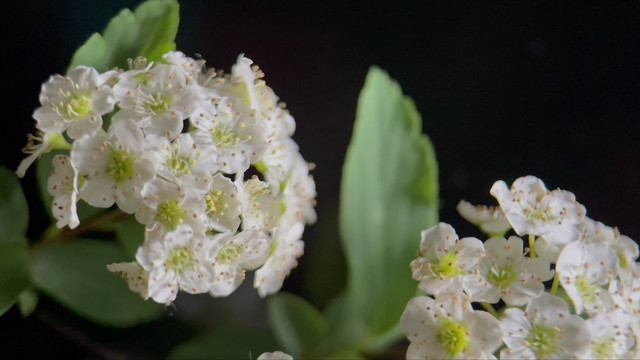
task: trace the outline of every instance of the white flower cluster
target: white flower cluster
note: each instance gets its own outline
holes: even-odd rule
[[[530,175],[516,180],[510,188],[502,181],[495,182],[490,193],[498,200],[499,208],[475,207],[463,201],[458,207],[461,214],[491,236],[485,241],[470,237],[460,239],[451,225],[440,223],[423,232],[420,247],[421,256],[411,262],[413,278],[420,281],[419,288],[429,296],[418,296],[409,301],[401,319],[401,327],[410,341],[407,358],[443,359],[450,358],[515,359],[584,359],[640,358],[640,265],[636,261],[639,255],[638,244],[615,229],[588,218],[584,206],[576,202],[573,193],[561,190],[548,191],[541,180]],[[502,237],[509,229],[509,224],[518,236]],[[520,237],[526,235],[530,246],[525,248]],[[554,284],[546,291],[544,282],[552,279]],[[473,302],[488,311],[474,310]],[[492,304],[500,303],[501,307],[497,312]]]
[[[180,52],[168,52],[160,62],[147,63],[146,59],[135,59],[127,71],[116,69],[100,74],[94,68],[82,66],[71,69],[66,76],[54,75],[42,87],[40,97],[41,107],[33,113],[40,136],[33,137],[26,150],[33,154],[23,161],[17,172],[20,176],[39,155],[53,148],[69,148],[70,155],[56,155],[53,160],[54,169],[48,181],[49,192],[54,196],[52,208],[58,227],[79,225],[76,204],[80,198],[95,207],[108,208],[115,204],[123,212],[131,214],[146,227],[144,243],[139,248],[134,262],[108,265],[108,270],[121,274],[132,290],[159,303],[171,303],[180,290],[191,293],[209,293],[213,296],[228,296],[242,283],[246,270],[256,270],[254,286],[262,297],[277,292],[303,252],[302,236],[305,224],[315,223],[315,184],[293,138],[296,122],[263,79],[264,73],[249,59],[240,54],[229,74],[204,69],[204,61],[191,59]]]

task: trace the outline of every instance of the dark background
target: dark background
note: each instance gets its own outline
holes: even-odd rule
[[[330,264],[340,271],[342,258],[326,248],[336,245],[335,221],[342,163],[352,128],[358,94],[369,66],[378,64],[400,83],[405,93],[413,98],[423,118],[423,128],[434,144],[440,169],[441,220],[453,224],[461,236],[478,235],[458,217],[454,206],[463,198],[475,203],[495,204],[488,192],[494,181],[502,179],[510,184],[516,177],[531,174],[542,178],[550,189],[558,187],[571,191],[587,209],[587,215],[614,227],[634,239],[640,239],[639,195],[640,115],[640,3],[551,4],[538,2],[518,2],[507,6],[477,2],[379,3],[290,2],[182,1],[177,48],[190,56],[200,53],[210,66],[229,70],[240,52],[255,61],[265,73],[267,82],[287,105],[297,122],[296,140],[305,159],[316,163],[319,223],[305,231],[307,253],[284,287],[324,305],[327,296],[309,290],[303,280],[314,277],[313,264]],[[20,151],[35,124],[30,115],[38,105],[39,86],[53,73],[63,73],[75,49],[93,32],[101,30],[122,7],[135,7],[138,1],[29,1],[2,5],[3,43],[2,121],[0,165],[15,169],[22,157]],[[22,356],[61,354],[97,358],[124,347],[124,354],[162,356],[175,338],[167,337],[164,347],[151,345],[133,351],[140,343],[120,338],[137,332],[111,334],[77,319],[44,297],[35,316],[21,321],[15,308],[0,319],[1,329],[12,330],[12,336],[3,338]],[[29,198],[32,215],[30,235],[34,238],[48,224],[35,190],[35,173],[32,168],[21,183]],[[185,325],[172,317],[162,323],[173,332]],[[166,336],[160,326],[144,328],[147,335]],[[187,339],[194,330],[186,326],[180,336]],[[18,350],[22,343],[36,344],[25,350]],[[343,282],[338,278],[333,286],[336,290]]]

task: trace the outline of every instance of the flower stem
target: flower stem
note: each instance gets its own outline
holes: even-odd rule
[[[479,303],[487,312],[491,313],[494,317],[499,317],[497,316],[497,312],[495,309],[492,304],[485,302],[479,302]]]
[[[529,234],[528,236],[529,242],[530,254],[530,258],[534,258],[536,257],[535,246],[535,235]]]
[[[119,221],[128,215],[120,210],[117,209],[112,211],[104,213],[101,213],[82,222],[81,222],[79,226],[73,229],[65,228],[61,230],[55,231],[55,225],[53,225],[47,230],[40,244],[44,245],[48,243],[62,242],[66,242],[86,232],[94,230],[103,230],[108,226]]]

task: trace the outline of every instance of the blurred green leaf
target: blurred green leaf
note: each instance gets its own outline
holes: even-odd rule
[[[284,347],[284,351],[296,358],[301,356],[316,346],[326,335],[328,328],[327,322],[319,311],[309,303],[300,297],[286,293],[279,293],[269,299],[268,308],[269,320],[278,342]]]
[[[22,292],[30,286],[29,263],[26,237],[18,236],[11,238],[3,236],[0,245],[0,284],[0,316],[7,311],[13,306]],[[0,203],[0,207],[4,207],[4,203]]]
[[[27,229],[29,216],[27,203],[23,191],[15,174],[11,171],[4,167],[0,167],[0,242],[14,242],[16,238],[24,235]]]
[[[173,360],[182,359],[194,360],[199,359],[255,359],[264,352],[278,351],[276,339],[269,332],[252,329],[228,328],[220,328],[176,346],[170,353],[168,358]]]
[[[73,56],[70,64],[70,68],[80,65],[94,66],[100,73],[114,67],[127,68],[127,59],[143,56],[152,61],[160,60],[162,54],[175,49],[175,37],[177,33],[179,20],[179,3],[174,0],[149,0],[139,5],[133,13],[128,9],[124,9],[109,22],[101,34],[95,33],[79,48]]]
[[[119,327],[131,326],[158,318],[162,313],[162,307],[150,300],[145,302],[138,294],[129,290],[126,282],[106,269],[107,264],[124,261],[125,257],[119,245],[95,240],[74,239],[74,241],[66,244],[53,244],[37,247],[32,254],[32,268],[34,283],[43,291],[71,310],[88,319],[101,324]]]
[[[35,309],[37,305],[38,301],[38,294],[31,289],[26,289],[20,293],[18,297],[18,303],[20,311],[22,317],[26,317],[30,315]]]
[[[48,180],[53,168],[52,160],[55,155],[60,154],[70,155],[68,151],[60,150],[54,150],[42,155],[41,155],[36,164],[36,169],[38,186],[43,203],[48,215],[52,218],[52,210],[51,208],[53,200],[53,196],[48,193]],[[81,222],[96,215],[105,209],[93,207],[89,205],[83,200],[79,200],[77,204],[77,210],[78,216]]]
[[[412,279],[409,264],[415,257],[420,244],[420,232],[436,223],[438,218],[438,183],[437,164],[431,143],[421,130],[421,119],[412,100],[403,95],[399,85],[380,69],[373,66],[369,72],[359,98],[353,134],[346,156],[341,187],[339,226],[348,266],[348,314],[353,317],[352,321],[365,325],[368,330],[365,346],[373,346],[378,338],[390,338],[385,332],[394,331],[399,335],[397,325],[408,300],[415,295],[417,283]]]
[[[133,261],[138,248],[144,241],[145,232],[144,230],[144,226],[136,221],[134,216],[128,216],[125,220],[118,222],[114,229],[116,234],[117,239],[121,242],[125,250],[125,252],[129,261]]]

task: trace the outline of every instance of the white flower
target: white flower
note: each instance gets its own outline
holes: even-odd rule
[[[634,344],[634,338],[629,327],[631,321],[631,317],[621,309],[610,312],[598,314],[586,320],[587,325],[591,333],[592,338],[588,354],[584,357],[591,359],[619,359],[626,355]]]
[[[193,81],[197,80],[198,75],[202,72],[202,66],[204,61],[197,61],[192,58],[188,57],[183,53],[179,51],[172,51],[163,55],[162,57],[164,61],[175,66],[182,71],[188,81]]]
[[[37,135],[28,134],[28,144],[21,150],[25,154],[29,154],[29,156],[21,161],[16,171],[16,175],[20,178],[24,177],[27,170],[40,156],[50,150],[49,146],[51,134],[40,131],[38,131]]]
[[[481,279],[475,275],[480,260],[486,255],[481,241],[471,237],[459,239],[453,227],[445,223],[440,223],[427,230],[422,231],[422,237],[420,247],[420,251],[423,256],[412,261],[410,265],[413,273],[413,279],[420,281],[419,288],[429,294],[436,295],[445,290],[449,291],[462,290],[464,276],[475,277],[471,282]]]
[[[531,299],[539,296],[545,289],[543,282],[552,279],[555,273],[549,269],[549,263],[543,259],[537,258],[531,259],[523,255],[523,240],[513,235],[507,240],[501,237],[493,237],[484,242],[485,251],[487,255],[479,264],[479,273],[485,281],[479,292],[471,294],[473,301],[483,301],[495,304],[501,297],[506,304],[518,306],[527,304]]]
[[[165,136],[172,140],[182,131],[183,121],[190,113],[200,98],[198,88],[187,84],[185,76],[177,66],[159,63],[147,71],[132,71],[123,73],[121,79],[114,87],[114,91],[117,101],[117,105],[122,109],[114,115],[114,119],[131,119],[136,121],[140,127],[144,128],[145,133]]]
[[[504,181],[497,181],[492,187],[490,192],[498,201],[505,215],[518,235],[522,236],[526,234],[541,235],[547,234],[562,226],[571,226],[577,224],[584,218],[586,212],[585,207],[575,201],[575,197],[572,193],[559,189],[549,192],[541,180],[532,176],[518,178],[509,189]]]
[[[268,140],[268,146],[262,158],[257,166],[264,175],[267,181],[277,187],[282,182],[284,182],[289,174],[290,169],[300,162],[301,157],[298,146],[292,138],[284,138],[280,139]]]
[[[157,179],[149,183],[143,188],[141,194],[146,205],[141,207],[135,214],[137,220],[150,229],[161,228],[167,231],[175,230],[181,224],[189,225],[190,228],[197,232],[204,232],[206,228],[204,211],[205,205],[202,195],[203,192],[188,188],[184,189],[161,179]]]
[[[261,268],[256,271],[254,279],[254,285],[261,297],[278,292],[282,286],[284,280],[293,268],[297,267],[297,258],[303,255],[304,247],[304,243],[301,239],[304,228],[304,224],[298,223],[288,229],[284,228],[277,228],[273,230],[271,251],[266,262]]]
[[[257,122],[254,113],[243,103],[238,98],[226,97],[219,100],[216,105],[212,102],[204,102],[191,114],[190,121],[197,129],[193,131],[193,137],[195,141],[203,150],[217,155],[215,162],[220,170],[226,173],[246,172],[250,165],[260,159],[266,148],[265,131],[263,125]]]
[[[206,221],[209,228],[222,232],[228,231],[234,234],[239,227],[241,220],[240,220],[242,205],[238,191],[231,180],[225,177],[221,174],[216,174],[208,183],[209,186],[205,195],[206,207],[205,211],[207,216]]]
[[[608,291],[603,288],[615,276],[617,257],[610,248],[602,244],[588,244],[583,241],[577,241],[566,245],[560,254],[556,267],[560,282],[567,294],[572,299],[577,315],[585,311],[591,314],[606,311],[612,306],[612,300]]]
[[[47,187],[48,191],[54,198],[52,204],[52,214],[57,220],[56,227],[61,228],[67,225],[73,229],[79,225],[79,221],[76,208],[78,193],[78,176],[70,161],[69,157],[65,155],[55,155],[52,161],[54,168],[48,179]]]
[[[149,297],[149,292],[148,285],[149,273],[137,262],[128,262],[126,263],[115,263],[107,265],[107,269],[112,272],[118,274],[128,283],[129,289],[139,294],[146,301]]]
[[[204,234],[194,233],[190,227],[185,225],[178,225],[175,230],[166,233],[161,230],[147,231],[145,242],[138,250],[136,254],[136,259],[148,274],[148,295],[155,301],[159,303],[169,303],[175,299],[179,289],[191,293],[206,293],[209,289],[209,285],[214,274],[209,256],[210,249],[213,244]]]
[[[154,135],[148,135],[145,139],[145,151],[151,152],[155,161],[155,166],[159,175],[165,179],[179,186],[197,186],[192,183],[198,178],[203,178],[207,176],[207,164],[212,160],[208,157],[204,157],[193,140],[190,134],[186,133],[180,135],[171,142],[165,137]]]
[[[527,306],[525,311],[515,308],[506,309],[500,321],[504,335],[503,339],[508,348],[503,349],[500,353],[500,359],[565,359],[582,357],[588,349],[591,340],[590,333],[584,320],[578,316],[570,314],[567,304],[563,299],[543,292],[540,297],[533,299]]]
[[[232,293],[241,284],[245,277],[245,270],[252,270],[264,264],[266,259],[269,254],[270,244],[269,240],[265,234],[254,229],[250,229],[241,232],[234,236],[233,234],[228,232],[219,234],[213,237],[212,241],[215,243],[211,250],[212,265],[214,273],[210,287],[210,294],[214,296],[226,296]]]
[[[456,208],[460,215],[466,220],[480,228],[480,230],[486,234],[497,236],[505,234],[511,227],[511,226],[500,208],[489,207],[482,205],[477,205],[475,206],[468,202],[461,200],[458,204]]]
[[[274,352],[266,352],[260,355],[257,359],[258,360],[291,360],[295,359],[292,356],[280,351],[276,351]]]
[[[34,112],[33,116],[38,123],[39,128],[46,132],[61,133],[67,130],[68,136],[72,139],[76,139],[85,134],[93,134],[102,127],[102,115],[112,111],[115,103],[111,87],[104,86],[97,71],[90,67],[80,66],[70,70],[66,76],[57,75],[51,76],[47,82],[42,85],[40,96],[41,107]]]
[[[290,174],[286,181],[282,194],[283,194],[282,201],[285,207],[285,211],[282,216],[280,222],[303,222],[307,224],[312,224],[317,220],[317,216],[314,207],[316,203],[315,199],[316,195],[316,188],[314,179],[309,173],[310,165],[305,162],[300,156],[291,169]]]
[[[500,322],[489,313],[482,311],[474,311],[466,299],[456,296],[443,300],[422,296],[411,299],[408,303],[400,321],[400,326],[410,342],[406,355],[406,359],[496,359],[492,354],[502,343],[502,333]]]
[[[581,235],[575,226],[560,226],[555,228],[550,232],[538,237],[535,242],[536,255],[547,260],[551,263],[556,263],[559,255],[563,248],[568,244],[572,242],[578,241],[581,239]]]
[[[246,181],[243,181],[243,174],[238,174],[234,183],[238,191],[238,197],[241,201],[242,221],[242,229],[255,228],[261,231],[268,231],[277,225],[277,221],[281,214],[281,209],[277,197],[272,193],[268,184],[260,180],[255,176]]]
[[[91,205],[97,207],[109,207],[115,202],[121,210],[130,213],[137,211],[142,205],[142,200],[140,192],[144,185],[155,177],[155,173],[152,160],[143,154],[143,135],[141,131],[133,122],[126,120],[112,121],[106,136],[102,131],[92,136],[86,135],[74,142],[71,152],[71,163],[80,175],[87,175],[86,180],[80,190],[81,198]]]
[[[630,238],[621,234],[617,228],[610,227],[600,222],[598,222],[586,217],[577,227],[586,242],[591,243],[603,243],[610,247],[616,254],[618,258],[618,274],[622,276],[635,277],[640,276],[640,273],[635,265],[639,252],[638,244]]]

